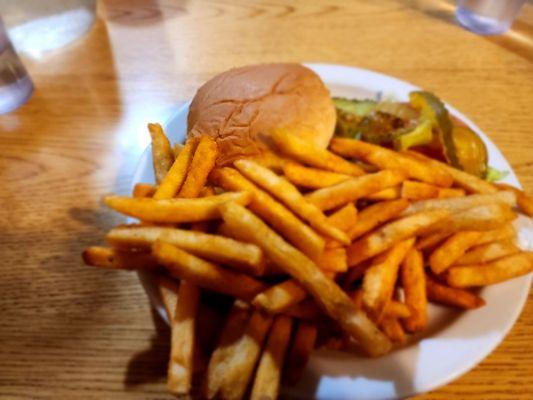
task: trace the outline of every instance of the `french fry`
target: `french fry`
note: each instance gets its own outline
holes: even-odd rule
[[[448,212],[444,210],[431,210],[408,216],[389,223],[368,234],[351,245],[347,248],[348,266],[351,267],[384,251],[401,241],[417,235],[431,227],[448,216]],[[362,219],[362,211],[359,220]]]
[[[164,178],[159,185],[153,197],[156,200],[173,198],[177,194],[181,187],[187,176],[187,173],[193,157],[194,151],[197,145],[197,141],[193,139],[189,139],[177,157]]]
[[[331,149],[336,153],[346,157],[355,158],[376,166],[383,170],[389,169],[400,170],[407,174],[408,176],[421,181],[443,187],[447,187],[451,186],[453,181],[452,177],[445,169],[438,167],[432,167],[422,161],[413,159],[383,147],[358,140],[339,138],[333,138],[330,145]]]
[[[438,198],[446,198],[463,197],[467,194],[466,193],[464,189],[456,188],[439,188],[438,194]]]
[[[245,176],[264,189],[283,203],[300,218],[306,221],[318,232],[342,243],[346,245],[350,243],[348,236],[342,231],[329,223],[328,218],[313,204],[306,200],[298,190],[289,182],[285,179],[277,175],[268,169],[248,160],[242,159],[234,162],[235,167]]]
[[[401,186],[399,185],[397,186],[391,187],[372,194],[365,196],[365,199],[373,201],[379,201],[392,200],[399,199],[401,196]]]
[[[508,205],[501,203],[495,203],[478,206],[464,210],[450,213],[448,217],[436,224],[431,229],[432,232],[454,232],[464,230],[477,230],[481,231],[486,230],[488,231],[496,229],[516,218],[516,214]]]
[[[379,324],[385,334],[389,337],[391,341],[395,343],[402,344],[406,342],[406,338],[405,333],[402,327],[397,318],[386,317],[382,319]]]
[[[319,319],[319,317],[323,315],[321,311],[312,298],[308,298],[292,306],[282,313],[283,314],[297,319],[309,321],[315,321]]]
[[[391,300],[386,306],[383,314],[384,318],[398,318],[402,319],[409,318],[412,314],[410,308],[405,304],[395,300]],[[423,286],[425,296],[425,285],[424,288]],[[409,252],[413,251],[412,248]]]
[[[365,262],[361,262],[354,266],[349,268],[348,273],[345,279],[343,287],[348,290],[354,282],[359,280],[364,277],[364,275],[371,265],[371,260],[366,260]]]
[[[273,314],[280,313],[299,303],[307,297],[307,293],[303,287],[294,279],[289,279],[281,283],[274,285],[262,292],[256,295],[252,302],[253,305]]]
[[[516,232],[514,227],[509,222],[493,230],[484,231],[476,243],[476,246],[478,246],[489,243],[498,241],[509,240],[516,238]]]
[[[486,195],[479,194],[466,196],[465,197],[436,199],[424,200],[412,203],[403,213],[403,215],[408,215],[423,211],[438,209],[444,209],[453,212],[461,211],[479,206],[496,204],[497,203],[502,203],[512,207],[516,205],[516,197],[513,192],[507,191]]]
[[[533,270],[533,253],[527,252],[510,255],[484,264],[478,264],[459,266],[448,269],[446,280],[450,286],[460,288],[482,286],[490,285],[514,278],[528,273]]]
[[[370,231],[395,217],[399,215],[410,204],[404,199],[400,199],[398,200],[381,202],[367,207],[359,213],[356,223],[348,232],[351,240],[355,240]]]
[[[355,338],[368,353],[374,356],[384,354],[390,350],[390,342],[367,316],[355,308],[347,295],[338,287],[334,281],[326,277],[314,263],[303,254],[289,244],[252,213],[243,207],[234,203],[226,203],[220,207],[224,221],[233,229],[249,237],[251,242],[260,246],[271,260],[300,282],[303,287],[314,297],[317,303],[332,319],[336,320],[347,334]]]
[[[169,170],[174,160],[173,154],[170,143],[163,130],[160,124],[149,123],[148,128],[152,142],[152,154],[154,173],[157,184],[161,183]]]
[[[289,163],[290,161],[272,152],[268,151],[267,152],[263,152],[259,155],[254,156],[247,158],[261,165],[278,173],[283,173],[286,163]]]
[[[416,249],[421,250],[429,250],[433,249],[451,235],[451,233],[446,231],[440,232],[431,233],[427,235],[420,237],[416,244]]]
[[[365,308],[376,321],[380,321],[386,307],[391,300],[398,274],[400,264],[407,253],[414,243],[414,237],[400,242],[392,247],[387,251],[375,260],[364,276],[362,288],[363,292],[363,303]]]
[[[397,171],[386,170],[350,179],[328,187],[316,190],[305,197],[320,209],[325,211],[354,202],[359,199],[380,191],[389,187],[393,187],[405,179],[405,175]]]
[[[220,218],[218,207],[221,203],[229,201],[235,201],[241,204],[248,204],[251,199],[251,194],[243,192],[238,192],[234,193],[224,193],[219,195],[195,199],[184,199],[178,198],[157,200],[150,198],[134,198],[110,195],[104,197],[103,201],[109,207],[123,214],[149,222],[162,223],[179,223],[196,222]]]
[[[148,198],[153,196],[153,195],[156,191],[157,190],[155,186],[150,184],[144,183],[136,183],[133,190],[132,196],[136,198]]]
[[[443,169],[451,175],[455,184],[460,187],[466,189],[469,193],[490,194],[497,192],[497,189],[490,183],[476,176],[455,168],[449,165],[423,155],[420,153],[413,151],[409,151],[403,152],[401,154],[416,160],[425,162],[432,168],[436,168]]]
[[[283,315],[277,317],[274,321],[264,350],[261,356],[255,377],[250,397],[251,400],[277,399],[279,395],[281,380],[282,368],[289,343],[292,326],[292,318]]]
[[[314,260],[316,264],[320,269],[324,271],[339,272],[346,272],[348,268],[347,265],[347,261],[346,252],[345,248],[333,248],[327,249],[319,257]]]
[[[283,171],[287,179],[295,185],[301,187],[311,189],[318,189],[333,185],[351,178],[352,176],[323,170],[321,169],[306,167],[295,162],[290,161],[285,163]]]
[[[83,250],[82,257],[86,265],[104,268],[115,269],[125,269],[129,270],[142,269],[154,269],[158,268],[157,262],[150,253],[122,251],[118,249],[93,246]]]
[[[182,281],[179,287],[176,309],[174,317],[171,321],[171,349],[168,370],[168,377],[167,386],[170,392],[177,395],[184,395],[189,393],[192,385],[193,365],[195,342],[195,327],[200,294],[200,290],[193,284],[187,281]]]
[[[213,168],[218,154],[217,145],[215,141],[210,137],[205,135],[200,138],[195,152],[191,162],[190,163],[190,167],[179,193],[179,197],[188,198],[192,198],[197,197],[207,181],[207,177]],[[180,154],[185,153],[187,149],[184,149]]]
[[[413,248],[408,252],[401,265],[400,276],[405,298],[405,304],[410,312],[410,315],[405,318],[402,322],[405,329],[411,333],[422,331],[427,327],[428,320],[426,282],[423,257],[420,251]]]
[[[220,267],[212,263],[207,262],[172,245],[161,241],[156,241],[153,246],[153,253],[159,263],[166,267],[169,273],[173,276],[179,279],[184,279],[201,287],[248,301],[252,299],[266,288],[266,284],[244,274]]]
[[[357,216],[358,212],[357,209],[353,203],[350,203],[331,214],[328,218],[329,223],[339,229],[347,233],[353,228],[357,221]]]
[[[256,309],[249,320],[245,331],[239,340],[235,347],[233,356],[228,361],[225,367],[224,375],[222,383],[220,387],[220,397],[223,399],[231,399],[238,400],[243,398],[254,371],[256,365],[259,359],[263,343],[273,321],[272,317],[264,314]]]
[[[174,157],[174,159],[176,159],[181,151],[183,149],[184,145],[179,143],[175,143],[172,149],[172,150]]]
[[[218,185],[227,190],[240,190],[252,193],[252,199],[249,208],[286,237],[289,241],[308,256],[313,257],[320,255],[324,249],[325,245],[324,240],[312,229],[301,221],[283,205],[275,200],[265,192],[256,186],[234,169],[228,168],[214,170],[210,178]]]
[[[498,183],[494,185],[500,190],[508,191],[507,190],[513,191],[516,195],[517,199],[517,204],[520,210],[524,213],[530,217],[533,217],[533,197],[526,195],[524,191],[507,184],[503,183]]]
[[[271,133],[271,138],[278,149],[283,153],[297,160],[313,167],[321,168],[330,171],[353,176],[358,176],[362,175],[366,172],[357,165],[346,160],[336,155],[325,149],[320,148],[309,142],[304,140],[281,129],[278,129]]]
[[[356,308],[360,310],[363,309],[364,304],[363,303],[363,290],[361,289],[356,289],[351,293],[350,297],[352,300]]]
[[[250,317],[250,310],[245,308],[236,301],[229,314],[221,334],[219,344],[213,352],[209,361],[208,367],[203,387],[203,394],[208,399],[212,399],[216,397],[224,380],[227,365],[236,352],[237,347],[240,343],[240,339],[243,335]]]
[[[401,192],[401,197],[411,200],[418,200],[429,199],[438,197],[439,193],[439,187],[425,183],[421,182],[407,180],[403,182]]]
[[[467,250],[473,246],[481,236],[481,232],[477,231],[461,231],[454,234],[444,241],[445,242],[430,254],[429,259],[429,264],[433,273],[437,275],[443,272],[458,260],[461,256],[465,254]]]
[[[426,291],[428,300],[434,303],[465,309],[471,309],[478,308],[485,305],[485,301],[478,296],[464,289],[452,288],[437,281],[428,275],[426,275]]]
[[[317,329],[315,325],[307,322],[301,321],[297,326],[294,337],[291,344],[287,360],[287,363],[284,369],[284,379],[288,384],[293,385],[298,381],[310,357],[315,345],[317,334]]]
[[[499,241],[481,245],[473,248],[455,261],[454,266],[477,264],[485,263],[514,254],[518,253],[520,250],[512,241],[509,240],[505,241]]]
[[[118,227],[111,230],[107,235],[107,239],[110,244],[119,248],[150,248],[153,243],[159,239],[179,247],[194,254],[211,260],[228,264],[247,271],[255,275],[260,275],[264,267],[263,252],[255,245],[236,241],[232,239],[216,235],[172,228],[141,226],[133,226],[131,227]]]
[[[179,287],[179,283],[175,280],[165,276],[161,275],[157,275],[155,278],[159,295],[161,299],[165,309],[167,317],[167,321],[170,323],[174,318],[177,303]]]

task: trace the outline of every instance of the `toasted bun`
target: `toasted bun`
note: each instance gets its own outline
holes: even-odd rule
[[[284,64],[280,63],[249,66],[233,69],[216,76],[200,87],[191,104],[188,116],[188,136],[210,135],[218,142],[219,154],[217,165],[226,165],[239,158],[258,155],[268,150],[271,145],[270,134],[275,128],[286,128],[291,132],[323,148],[327,147],[334,130],[336,116],[334,107],[328,91],[319,77],[314,72],[300,64]]]

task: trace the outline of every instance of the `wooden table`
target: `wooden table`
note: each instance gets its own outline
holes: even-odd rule
[[[148,142],[145,123],[164,119],[175,104],[193,97],[196,88],[209,77],[230,67],[268,61],[316,61],[353,65],[386,73],[434,91],[473,119],[496,142],[513,166],[525,188],[533,192],[533,6],[529,1],[511,33],[498,37],[479,37],[455,25],[452,1],[261,1],[111,0],[100,4],[100,18],[87,36],[63,50],[26,63],[37,87],[32,99],[15,113],[0,117],[0,253],[2,260],[0,284],[0,399],[170,399],[165,390],[165,373],[168,350],[168,328],[153,313],[135,274],[98,270],[83,266],[79,254],[86,245],[101,243],[105,232],[118,221],[114,215],[100,206],[100,195],[112,191],[126,192],[135,163]],[[533,399],[533,299],[531,295],[522,315],[503,343],[483,362],[465,376],[419,399]]]

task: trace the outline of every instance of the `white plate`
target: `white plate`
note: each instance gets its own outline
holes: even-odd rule
[[[490,353],[503,339],[520,314],[528,294],[531,279],[530,275],[482,289],[482,296],[487,302],[486,306],[474,311],[461,312],[442,307],[430,306],[430,326],[422,335],[412,338],[409,344],[381,358],[373,359],[332,351],[315,351],[299,384],[292,388],[284,388],[285,398],[316,399],[387,399],[400,398],[434,389],[451,381],[471,369]],[[323,64],[308,64],[321,77],[333,95],[361,98],[375,98],[380,93],[385,96],[406,102],[409,91],[420,90],[413,85],[385,75],[357,68]],[[451,113],[463,121],[481,136],[488,148],[490,165],[500,170],[511,171],[504,182],[519,186],[516,176],[502,154],[484,133],[467,118],[451,106],[446,104]],[[178,109],[165,125],[165,130],[173,142],[181,142],[185,139],[188,103]],[[134,176],[133,183],[154,181],[151,163],[151,154],[148,148],[143,154]],[[140,273],[139,277],[154,305],[165,320],[166,314],[150,274]],[[523,244],[531,246],[533,239],[530,220],[524,218],[520,227]]]

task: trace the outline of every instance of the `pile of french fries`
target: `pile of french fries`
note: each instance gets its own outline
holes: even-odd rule
[[[137,183],[132,197],[106,196],[103,201],[108,207],[139,220],[136,224],[116,227],[107,234],[108,247],[90,247],[82,254],[86,264],[103,268],[153,271],[170,323],[172,340],[168,374],[168,389],[176,395],[227,399],[276,399],[282,382],[294,384],[299,378],[314,347],[348,351],[363,349],[369,356],[382,356],[406,341],[406,334],[422,333],[428,324],[428,302],[464,309],[478,308],[485,303],[475,289],[526,274],[533,269],[533,254],[519,250],[511,221],[516,217],[515,206],[532,217],[533,200],[515,188],[495,185],[414,152],[398,152],[356,140],[333,138],[329,150],[317,148],[281,129],[271,136],[277,152],[234,162],[232,166],[216,168],[217,144],[207,136],[189,139],[185,144],[172,147],[159,124],[150,124],[156,185]]]

